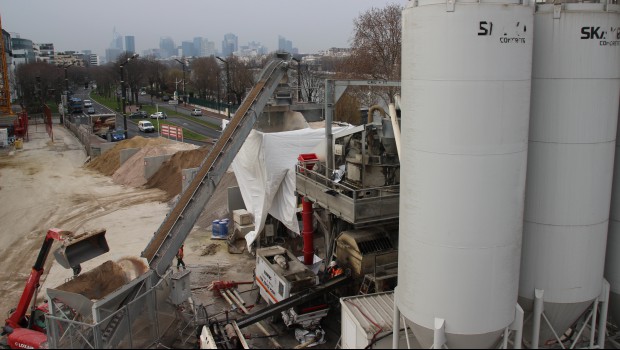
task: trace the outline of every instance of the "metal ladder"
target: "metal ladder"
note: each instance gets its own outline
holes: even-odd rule
[[[359,295],[365,295],[374,292],[376,288],[374,278],[370,277],[372,276],[368,274],[366,274],[360,286]]]

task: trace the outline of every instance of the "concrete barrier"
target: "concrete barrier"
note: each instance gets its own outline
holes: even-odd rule
[[[121,165],[135,154],[141,149],[139,148],[128,148],[120,151],[120,165]]]
[[[161,167],[164,162],[172,157],[172,155],[164,155],[160,156],[146,157],[144,159],[145,168],[144,172],[144,176],[147,180],[157,172]]]
[[[191,168],[187,169],[182,169],[182,191],[183,193],[190,184],[198,172],[199,168]]]

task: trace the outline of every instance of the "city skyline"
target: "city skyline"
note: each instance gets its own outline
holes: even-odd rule
[[[90,50],[103,58],[114,33],[135,38],[135,49],[138,53],[159,47],[159,40],[164,37],[171,37],[178,47],[182,41],[190,41],[196,36],[215,42],[218,52],[225,33],[235,33],[240,46],[250,42],[259,42],[271,51],[277,50],[279,35],[292,40],[301,53],[313,53],[333,47],[349,47],[353,31],[353,20],[372,7],[383,8],[389,4],[405,5],[409,0],[340,0],[336,1],[318,0],[309,3],[295,2],[293,6],[283,0],[266,0],[259,2],[236,0],[221,2],[207,2],[196,0],[187,0],[180,3],[170,12],[171,3],[160,0],[138,0],[123,2],[116,0],[104,2],[89,2],[82,13],[83,1],[75,0],[63,0],[52,3],[40,0],[25,0],[17,2],[0,2],[0,13],[4,30],[37,43],[53,43],[57,52]],[[76,10],[82,14],[76,15]]]

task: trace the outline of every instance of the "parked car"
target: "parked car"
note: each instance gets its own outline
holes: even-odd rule
[[[156,131],[153,125],[150,121],[146,120],[143,120],[138,122],[138,127],[139,131],[147,133]]]
[[[146,91],[141,91],[140,94],[142,96],[146,95]]]
[[[145,111],[136,111],[129,115],[130,118],[140,118],[138,119],[146,118],[148,117],[148,113]]]
[[[112,142],[116,142],[120,141],[125,140],[125,134],[124,130],[114,130],[110,132],[111,140]]]
[[[167,95],[164,95],[162,98],[162,99],[164,102],[168,102],[170,99],[171,98]]]
[[[200,109],[196,108],[192,110],[191,115],[194,116],[202,116],[202,110]]]
[[[150,118],[153,119],[166,119],[167,117],[167,115],[163,112],[159,111],[161,112],[156,112],[150,115]]]
[[[93,105],[91,100],[84,100],[83,103],[84,108],[92,107]]]
[[[125,134],[123,130],[109,130],[105,133],[104,133],[97,135],[107,141],[116,142],[121,141],[125,139]]]
[[[87,110],[87,114],[95,114],[95,112],[96,112],[94,107],[90,106],[92,107],[87,107],[86,112]]]

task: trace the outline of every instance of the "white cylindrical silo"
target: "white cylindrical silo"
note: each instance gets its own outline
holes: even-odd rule
[[[525,311],[531,310],[536,289],[543,290],[544,312],[557,334],[562,335],[601,293],[610,205],[620,87],[620,18],[617,5],[598,3],[537,4],[535,18],[530,133],[523,243],[519,292],[520,302]],[[545,322],[541,322],[540,341],[554,338]]]
[[[403,13],[402,60],[402,125],[401,175],[400,202],[399,275],[395,298],[398,307],[424,348],[433,344],[433,331],[436,319],[444,319],[446,343],[451,348],[476,347],[492,347],[502,332],[514,319],[517,297],[527,155],[532,50],[533,8],[511,1],[484,2],[419,0],[409,2]]]
[[[616,325],[620,325],[620,143],[618,139],[618,134],[620,134],[620,123],[618,123],[618,130],[616,138],[616,146],[614,168],[614,173],[611,204],[609,228],[607,242],[607,249],[604,276],[610,284],[610,298],[609,309],[611,317]],[[620,110],[617,118],[620,118]]]

